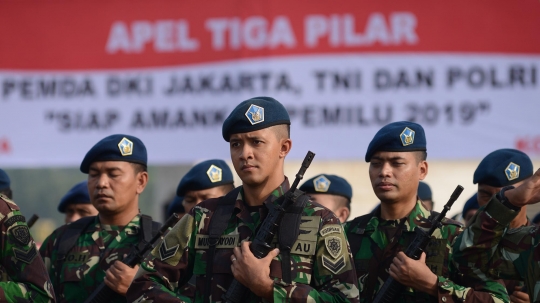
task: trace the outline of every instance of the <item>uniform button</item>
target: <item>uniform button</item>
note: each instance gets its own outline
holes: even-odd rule
[[[444,303],[445,302],[447,301],[446,297],[443,296],[441,299]]]

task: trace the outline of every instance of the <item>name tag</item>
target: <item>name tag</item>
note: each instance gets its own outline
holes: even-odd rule
[[[217,248],[233,248],[237,246],[238,246],[239,240],[239,235],[224,235],[222,236],[221,236],[216,247]],[[195,249],[207,249],[210,247],[209,242],[209,236],[207,235],[202,235],[198,234],[196,237],[195,244]]]
[[[73,264],[79,264],[86,263],[89,257],[89,252],[80,252],[76,253],[73,253],[68,255],[65,260],[64,263]]]

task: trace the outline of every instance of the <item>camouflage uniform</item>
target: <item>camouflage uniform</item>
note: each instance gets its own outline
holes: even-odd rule
[[[459,270],[465,274],[485,278],[485,274],[496,278],[524,280],[531,302],[540,302],[540,245],[540,232],[537,226],[531,226],[508,230],[508,226],[518,213],[500,203],[494,196],[487,205],[479,210],[473,218],[473,222],[457,239],[453,247],[455,252],[454,259],[459,266]]]
[[[0,193],[0,224],[2,231],[2,243],[0,271],[3,273],[0,283],[0,302],[55,302],[53,290],[44,265],[42,259],[38,256],[36,245],[30,234],[26,223],[17,205],[5,196]]]
[[[375,295],[382,286],[385,280],[389,277],[388,270],[398,252],[406,249],[408,245],[414,238],[414,230],[417,225],[428,230],[431,225],[425,218],[430,218],[431,214],[419,200],[409,216],[401,220],[392,220],[384,221],[379,218],[380,211],[375,212],[364,228],[349,222],[345,223],[345,229],[349,242],[358,239],[358,235],[362,235],[358,253],[353,251],[356,270],[359,281],[359,285],[361,302],[371,302]],[[482,282],[469,280],[464,282],[464,277],[458,276],[451,260],[452,256],[451,245],[455,238],[462,230],[461,223],[444,218],[441,228],[434,231],[431,241],[426,248],[426,264],[438,277],[438,298],[407,288],[395,302],[508,302],[508,296],[503,286],[499,283],[491,281]],[[393,249],[385,249],[399,228],[402,225],[403,231]],[[476,289],[460,286],[461,283],[474,284]],[[376,272],[377,280],[370,276]]]
[[[343,231],[338,219],[327,209],[308,202],[302,213],[301,233],[291,252],[292,272],[292,284],[286,284],[281,278],[281,254],[272,260],[270,267],[270,275],[274,280],[274,302],[294,301],[305,302],[358,302],[358,291],[356,285],[356,278],[352,264],[348,247]],[[152,256],[142,263],[138,273],[128,290],[127,297],[129,302],[178,302],[178,298],[198,302],[203,301],[205,283],[208,226],[220,199],[210,199],[199,204],[177,224],[165,238],[163,243],[152,252]],[[219,302],[233,279],[230,259],[234,247],[239,245],[241,241],[250,239],[259,224],[267,214],[267,207],[263,206],[258,210],[249,208],[244,201],[241,190],[235,204],[235,215],[231,218],[216,250],[212,277],[211,302]],[[288,189],[289,185],[287,180],[273,192],[263,204],[271,204]],[[182,293],[182,288],[193,275],[194,294]],[[341,244],[339,251],[329,252],[328,244],[332,239],[334,244]],[[262,302],[262,299],[252,295],[249,302]],[[323,260],[334,262],[335,266],[323,265]]]
[[[106,270],[117,260],[121,260],[140,240],[139,235],[139,227],[140,215],[136,215],[124,228],[117,226],[100,224],[98,217],[82,232],[75,245],[66,255],[64,262],[58,262],[58,244],[56,240],[66,231],[68,225],[64,225],[53,232],[44,242],[40,250],[57,296],[58,302],[82,302],[103,282]],[[116,300],[110,302],[126,302],[124,297],[118,296]]]

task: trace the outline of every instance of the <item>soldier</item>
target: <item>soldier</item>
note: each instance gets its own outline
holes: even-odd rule
[[[419,260],[410,259],[402,252],[413,239],[415,227],[429,229],[436,214],[427,210],[417,196],[419,181],[426,177],[428,170],[425,133],[421,125],[410,122],[395,122],[381,128],[370,143],[364,161],[370,162],[369,173],[374,192],[381,201],[380,207],[373,212],[346,223],[345,228],[355,261],[355,265],[361,291],[360,297],[362,302],[371,302],[385,280],[391,277],[407,287],[398,297],[397,302],[501,302],[508,297],[502,285],[489,281],[477,286],[491,292],[481,292],[463,286],[451,262],[452,255],[451,244],[454,239],[462,230],[461,224],[449,219],[444,219],[441,226],[435,231],[429,244]]]
[[[516,279],[524,281],[525,287],[529,297],[534,302],[540,302],[540,248],[538,244],[540,240],[540,229],[536,226],[524,226],[514,229],[508,228],[522,210],[523,206],[540,202],[540,169],[532,177],[524,181],[522,185],[513,189],[513,186],[503,187],[485,206],[481,207],[472,220],[471,224],[457,239],[453,246],[455,254],[454,259],[463,274],[481,278],[489,278]],[[522,302],[523,300],[514,296],[511,302]]]
[[[9,198],[9,199],[13,199],[13,196],[12,191],[10,187],[10,179],[6,172],[4,170],[0,169],[0,194],[2,194]]]
[[[127,135],[112,135],[101,140],[90,149],[82,161],[80,171],[88,175],[88,188],[91,202],[100,213],[94,217],[86,217],[57,229],[45,240],[40,250],[45,262],[59,302],[83,302],[95,289],[102,282],[120,295],[110,298],[110,302],[125,302],[125,293],[138,268],[131,268],[120,261],[130,251],[132,247],[143,241],[149,241],[159,226],[148,216],[139,214],[139,197],[145,188],[148,181],[146,149],[142,141],[135,137]]]
[[[188,172],[181,180],[177,188],[176,196],[183,196],[184,198],[182,203],[187,214],[193,207],[202,201],[223,196],[234,189],[234,182],[232,172],[224,160],[214,159],[199,163],[191,168]]]
[[[463,220],[464,220],[466,226],[468,226],[471,219],[477,211],[479,208],[478,199],[477,194],[475,194],[468,200],[467,200],[463,208],[462,215]]]
[[[298,188],[310,195],[311,200],[331,210],[339,218],[341,223],[344,223],[348,218],[350,214],[350,208],[352,196],[352,187],[344,178],[334,175],[320,175],[308,180]]]
[[[290,209],[290,218],[281,222],[276,241],[287,239],[295,241],[290,250],[282,248],[272,250],[266,258],[256,259],[249,249],[249,240],[275,203],[289,188],[289,181],[284,175],[284,160],[292,146],[289,129],[290,122],[288,114],[282,104],[270,97],[258,97],[241,102],[224,122],[222,131],[224,140],[230,143],[230,151],[233,165],[243,184],[222,198],[207,200],[194,207],[171,231],[165,238],[163,243],[152,252],[152,256],[143,263],[128,291],[128,302],[178,302],[178,298],[200,302],[219,302],[234,278],[250,289],[252,293],[246,302],[261,302],[265,300],[277,302],[358,302],[358,293],[354,271],[344,233],[336,216],[330,211],[306,199],[298,199],[306,203]],[[194,294],[187,296],[178,291],[193,276]],[[209,234],[215,235],[212,242],[218,246],[210,245]],[[289,236],[301,231],[298,237]]]
[[[91,203],[88,191],[88,181],[84,181],[77,184],[67,192],[65,196],[61,200],[58,207],[58,211],[65,214],[65,224],[70,223],[76,221],[82,217],[95,216],[99,213]]]
[[[427,210],[432,211],[434,206],[434,204],[432,196],[432,192],[430,187],[427,183],[420,181],[418,187],[418,198],[422,201],[424,205]]]
[[[526,154],[518,150],[512,149],[499,149],[487,155],[480,163],[474,173],[473,183],[478,185],[478,205],[482,206],[486,205],[493,195],[500,191],[502,187],[514,185],[518,186],[526,179],[530,177],[534,173],[532,161]],[[512,302],[530,302],[527,293],[520,291],[523,285],[517,281],[505,280],[504,283],[508,293]],[[515,228],[532,225],[528,220],[526,213],[526,206],[524,206],[510,225],[511,228]]]
[[[0,271],[2,274],[2,281],[0,281],[0,302],[55,302],[54,292],[42,259],[38,256],[36,245],[30,234],[29,230],[24,218],[21,213],[19,207],[5,195],[0,194],[0,221],[2,242]]]

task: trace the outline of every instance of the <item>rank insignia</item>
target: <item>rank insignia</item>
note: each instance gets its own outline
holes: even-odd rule
[[[133,151],[133,142],[128,139],[124,137],[118,144],[119,149],[122,156],[127,156],[132,155]]]
[[[346,267],[346,263],[344,255],[335,260],[333,260],[323,255],[322,258],[322,265],[331,272],[335,274],[337,274]]]
[[[159,252],[161,261],[164,261],[168,259],[173,257],[177,252],[179,248],[179,244],[176,245],[169,248],[168,248],[165,240],[164,239],[160,247]]]
[[[251,124],[254,125],[259,123],[264,122],[264,108],[253,104],[252,103],[246,112],[245,115]]]
[[[508,180],[511,181],[516,179],[519,178],[520,170],[520,166],[512,162],[510,162],[508,166],[507,166],[505,170],[505,174]]]
[[[207,170],[207,174],[211,182],[213,183],[222,181],[222,169],[214,165],[211,165],[209,169]]]
[[[414,143],[415,131],[407,127],[406,127],[400,135],[400,138],[403,146],[407,146],[412,144]]]
[[[18,242],[23,245],[28,245],[30,241],[30,235],[28,227],[25,225],[19,225],[12,227],[10,230],[11,233]]]
[[[329,189],[331,182],[331,181],[327,179],[324,175],[321,175],[313,180],[314,186],[314,190],[318,192],[327,192]]]
[[[342,245],[340,237],[330,236],[325,238],[325,245],[330,255],[334,258],[338,258],[342,251]]]

